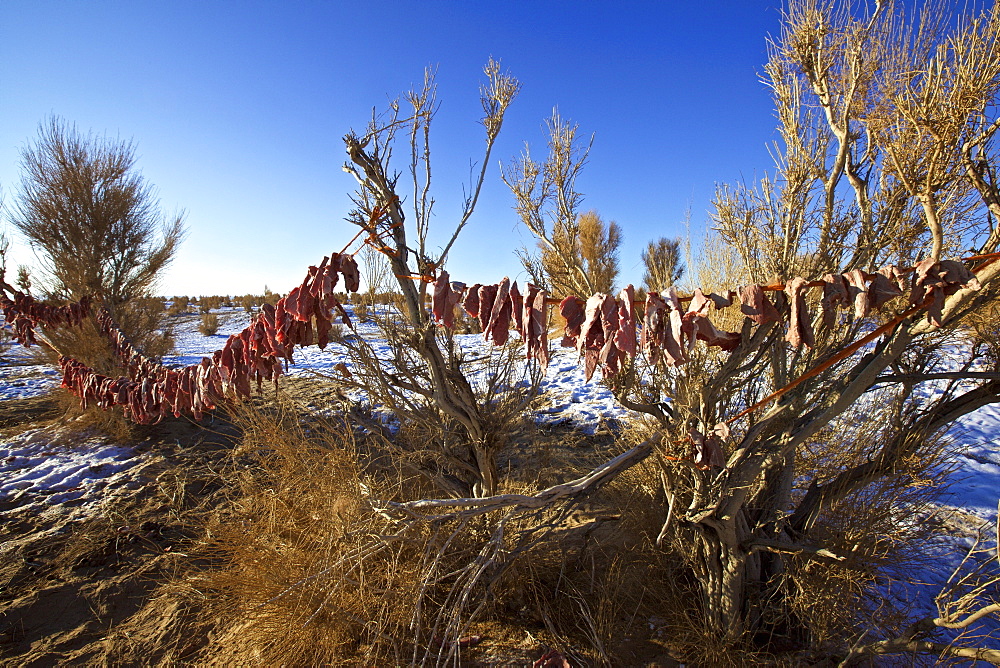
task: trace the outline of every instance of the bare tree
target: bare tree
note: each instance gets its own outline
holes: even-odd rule
[[[525,225],[537,239],[540,252],[537,256],[527,250],[521,252],[522,262],[534,281],[544,285],[557,294],[591,295],[599,290],[596,280],[599,272],[589,271],[581,251],[581,216],[578,210],[584,196],[576,190],[576,180],[586,163],[591,143],[584,146],[577,137],[577,126],[566,121],[555,110],[546,123],[548,134],[548,155],[544,163],[534,161],[527,146],[519,160],[505,167],[501,177],[515,196],[515,210]],[[599,219],[587,218],[592,241],[601,235],[594,225]],[[614,235],[620,238],[620,229]]]
[[[356,380],[392,406],[405,424],[423,424],[428,428],[420,448],[431,454],[426,460],[441,470],[422,470],[453,495],[489,495],[497,490],[496,452],[503,442],[511,418],[521,413],[534,395],[538,378],[523,392],[508,392],[501,402],[497,395],[506,375],[500,374],[478,389],[465,377],[469,366],[448,332],[440,332],[424,307],[429,281],[444,265],[454,243],[471,218],[483,184],[493,146],[502,126],[505,112],[521,88],[518,81],[502,71],[499,63],[491,59],[484,68],[487,80],[480,90],[485,134],[485,155],[467,193],[456,223],[444,246],[435,252],[429,242],[432,209],[430,129],[437,106],[433,71],[426,72],[423,86],[406,94],[403,103],[393,102],[386,117],[374,118],[364,134],[349,133],[344,139],[350,161],[343,168],[359,182],[351,221],[362,227],[390,270],[381,274],[397,284],[406,321],[400,324],[393,317],[381,320],[393,351],[394,372],[386,374],[383,363],[364,341],[354,340],[353,354],[363,377]],[[391,171],[390,162],[397,141],[409,148],[409,203],[405,207],[399,174]]]
[[[175,255],[184,235],[183,214],[165,218],[153,188],[136,169],[135,147],[131,142],[91,135],[85,136],[61,118],[53,117],[39,126],[39,138],[21,151],[22,182],[11,213],[11,221],[32,246],[41,265],[35,283],[54,298],[77,300],[87,294],[101,301],[116,316],[124,331],[152,355],[157,348],[150,339],[159,323],[159,313],[145,307],[141,301],[151,296],[157,279]],[[63,345],[72,345],[77,333],[52,334],[66,339]]]
[[[982,289],[963,288],[946,297],[939,317],[932,319],[914,305],[894,301],[896,313],[864,312],[847,316],[820,331],[813,347],[790,345],[783,328],[741,319],[742,344],[728,356],[699,353],[681,370],[658,361],[649,386],[623,383],[617,387],[625,405],[658,417],[663,441],[658,448],[667,505],[660,543],[677,545],[700,585],[708,635],[729,646],[787,616],[796,592],[795,575],[804,569],[877,568],[879,560],[858,536],[897,530],[911,510],[904,490],[942,455],[936,439],[952,422],[982,406],[1000,401],[1000,369],[983,344],[961,337],[963,319],[997,302],[1000,260],[968,264]],[[721,186],[715,200],[716,230],[740,258],[739,274],[757,284],[860,270],[871,273],[883,265],[909,266],[955,253],[996,253],[1000,236],[995,209],[1000,202],[994,120],[1000,88],[1000,8],[956,17],[940,3],[931,3],[914,17],[906,16],[891,3],[881,3],[872,14],[850,2],[792,0],[785,11],[782,32],[771,42],[765,81],[773,91],[780,131],[776,172],[755,185]],[[692,434],[709,434],[717,424],[716,437],[725,444],[719,460],[699,468],[689,462]],[[881,520],[845,527],[845,512],[878,506]],[[956,371],[940,368],[940,351],[945,342],[961,352]],[[930,400],[918,390],[921,383],[944,380],[943,392]],[[942,646],[916,642],[931,629],[907,636],[908,649]],[[673,399],[674,419],[655,408],[665,395]],[[779,390],[778,401],[757,403]],[[970,375],[973,363],[988,367]]]
[[[641,257],[645,270],[643,281],[647,290],[652,292],[664,290],[670,286],[676,284],[684,274],[684,266],[681,256],[681,239],[677,238],[673,239],[662,237],[657,240],[648,242],[646,249],[642,252]]]

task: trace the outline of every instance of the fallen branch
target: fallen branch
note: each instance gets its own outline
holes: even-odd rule
[[[659,434],[643,442],[599,466],[586,475],[573,481],[552,486],[533,495],[513,494],[504,494],[480,498],[430,499],[401,502],[383,501],[378,503],[383,506],[380,510],[393,511],[418,519],[433,521],[472,517],[503,509],[515,508],[528,509],[537,509],[552,505],[558,501],[571,499],[595,490],[621,473],[642,461],[652,453],[654,444],[660,440]],[[428,514],[421,511],[444,511]]]

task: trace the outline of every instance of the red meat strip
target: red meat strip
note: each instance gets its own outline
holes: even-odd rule
[[[761,285],[748,285],[740,288],[739,292],[742,313],[751,319],[755,324],[760,325],[772,322],[780,322],[782,319],[781,315],[765,294]]]
[[[725,422],[719,424],[706,436],[697,429],[693,428],[689,429],[688,435],[695,447],[694,463],[700,466],[713,467],[725,467],[726,461],[722,447],[722,443],[728,438],[730,429]]]
[[[822,324],[828,329],[836,324],[836,309],[851,302],[847,284],[843,275],[837,274],[828,274],[822,278],[824,282],[821,304],[822,314]]]
[[[895,284],[901,294],[903,294],[909,286],[910,280],[908,276],[908,272],[904,271],[897,266],[889,265],[878,270],[877,273],[885,277]]]
[[[547,302],[548,292],[529,284],[528,294],[524,306],[525,313],[524,324],[525,337],[528,348],[527,352],[529,357],[533,356],[537,359],[543,370],[547,367],[549,361],[547,314]]]
[[[489,321],[483,332],[486,340],[491,341],[498,346],[504,345],[508,341],[512,316],[511,309],[511,302],[509,298],[510,286],[510,281],[508,277],[504,277],[496,287],[496,292],[493,302]]]
[[[617,300],[618,314],[618,328],[614,338],[615,345],[621,353],[631,359],[636,355],[636,323],[634,303],[634,286],[630,284],[622,290]]]
[[[479,288],[478,294],[479,300],[479,310],[478,315],[481,329],[485,337],[487,337],[495,299],[497,295],[498,285],[484,285]]]
[[[955,293],[960,289],[965,288],[977,289],[981,287],[975,275],[961,262],[950,260],[934,262],[931,258],[918,263],[911,293],[911,303],[915,305],[921,303],[930,297],[934,297],[928,309],[928,320],[939,327],[942,323],[944,298]]]
[[[674,286],[670,286],[664,295],[665,301],[670,310],[667,317],[667,322],[663,337],[663,348],[666,353],[666,361],[668,365],[674,366],[686,363],[688,359],[685,348],[694,346],[694,337],[685,345],[685,337],[683,315],[684,311]]]
[[[509,296],[513,329],[524,339],[523,318],[522,316],[524,299],[519,290],[516,281],[510,285]]]
[[[706,296],[700,288],[696,288],[693,293],[688,308],[688,313],[705,314],[708,310],[707,306],[713,302]]]
[[[478,318],[480,305],[479,291],[482,286],[477,283],[472,286],[467,292],[463,301],[463,308],[470,317]]]
[[[605,378],[618,374],[621,355],[615,343],[616,338],[620,328],[619,307],[617,300],[610,296],[606,296],[601,306],[601,326],[603,331],[604,343],[600,350],[599,360],[602,365],[602,372]]]
[[[447,299],[447,303],[444,311],[445,315],[444,320],[444,325],[448,328],[452,328],[454,324],[455,308],[461,303],[466,290],[465,283],[453,281],[450,286],[451,289]]]
[[[805,293],[808,281],[800,277],[795,277],[786,283],[785,291],[789,298],[791,306],[788,331],[784,339],[796,347],[804,345],[810,349],[815,343],[813,331],[805,299]]]
[[[604,348],[609,338],[606,333],[613,337],[614,331],[617,327],[617,306],[614,299],[603,293],[597,293],[589,298],[586,303],[585,312],[586,316],[577,341],[577,349],[585,362],[585,380],[590,381],[599,361],[609,368],[615,368],[616,358],[613,344]]]
[[[643,326],[641,336],[641,346],[649,362],[653,365],[658,361],[662,347],[667,325],[668,314],[669,310],[664,300],[655,292],[647,293]]]
[[[585,309],[585,302],[578,297],[571,295],[563,299],[559,306],[560,314],[566,322],[564,333],[561,343],[562,347],[576,347],[578,338],[581,332],[581,328],[586,318]]]
[[[354,293],[358,291],[360,286],[360,278],[358,265],[353,256],[349,255],[342,255],[340,258],[339,267],[345,282],[345,289],[347,292]]]
[[[730,289],[725,296],[714,293],[709,294],[708,297],[713,303],[716,309],[726,308],[732,305],[736,299],[736,292]]]
[[[855,269],[843,275],[848,285],[848,291],[850,298],[854,305],[855,309],[855,318],[860,319],[869,316],[871,306],[869,297],[867,284],[868,276],[865,272],[859,269]]]
[[[449,318],[448,308],[452,293],[450,279],[448,272],[442,269],[434,283],[432,297],[432,312],[433,316],[437,322],[443,324],[450,329],[452,325],[453,317]]]
[[[719,347],[728,352],[732,351],[741,344],[742,336],[739,332],[731,332],[720,330],[714,326],[709,317],[696,312],[689,312],[683,316],[683,325],[685,333],[689,336],[689,349],[696,340],[704,341],[709,347]]]
[[[879,310],[887,303],[893,299],[903,294],[903,290],[900,288],[895,276],[893,274],[894,267],[886,267],[871,275],[870,274],[871,282],[868,290],[869,294],[870,308]]]

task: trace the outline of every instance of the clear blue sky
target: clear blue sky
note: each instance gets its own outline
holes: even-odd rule
[[[19,149],[36,135],[39,122],[54,113],[86,130],[135,140],[142,174],[157,187],[164,210],[186,209],[189,235],[160,289],[164,295],[288,291],[321,256],[340,249],[356,230],[344,221],[354,180],[342,171],[344,132],[363,128],[372,111],[420,80],[425,66],[437,66],[441,107],[433,131],[437,228],[452,227],[472,160],[481,157],[478,93],[482,66],[492,54],[523,83],[523,91],[508,113],[477,213],[452,253],[448,269],[456,280],[493,283],[505,275],[525,279],[512,250],[533,240],[514,215],[511,195],[500,181],[497,161],[511,161],[528,141],[540,157],[544,148],[543,121],[555,106],[595,139],[590,161],[578,184],[585,204],[623,226],[622,282],[640,282],[639,252],[650,238],[683,234],[684,212],[690,205],[695,232],[704,227],[714,184],[759,176],[772,165],[766,146],[776,138],[768,90],[758,80],[766,59],[766,36],[778,32],[780,0],[677,2],[439,2],[54,2],[42,0],[5,0],[0,3],[0,185],[8,205],[19,185]],[[11,263],[32,263],[31,251],[17,245]]]

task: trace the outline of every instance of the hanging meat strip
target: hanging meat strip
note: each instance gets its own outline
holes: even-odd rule
[[[740,288],[739,292],[742,313],[751,319],[755,324],[760,325],[772,322],[780,322],[782,318],[780,313],[768,298],[760,285],[748,285]]]
[[[360,284],[360,279],[359,268],[353,256],[349,255],[342,255],[340,258],[339,266],[345,281],[345,291],[351,293],[355,293],[359,290]]]
[[[549,361],[546,317],[547,309],[547,292],[529,283],[527,287],[527,292],[524,298],[522,323],[527,356],[536,358],[544,371]]]
[[[666,326],[663,336],[663,348],[666,354],[666,361],[668,365],[675,366],[686,363],[688,359],[686,352],[688,345],[693,347],[694,339],[690,339],[690,344],[685,342],[685,337],[683,316],[684,311],[674,286],[670,286],[664,296],[666,304],[669,308]]]
[[[559,306],[560,314],[566,323],[562,340],[560,345],[564,347],[577,347],[577,341],[581,333],[581,327],[586,319],[585,306],[585,302],[578,297],[571,295],[565,298],[561,301]]]
[[[479,296],[479,292],[482,285],[477,283],[472,286],[468,290],[463,301],[463,308],[470,317],[478,318],[480,305]]]
[[[729,307],[734,303],[737,297],[737,293],[730,289],[725,296],[714,293],[709,294],[708,297],[713,303],[717,310]]]
[[[836,324],[837,308],[851,303],[846,281],[843,275],[837,274],[828,274],[823,277],[824,285],[821,303],[822,315],[822,323],[825,328],[831,328]]]
[[[604,293],[598,293],[587,299],[585,311],[586,316],[577,341],[577,350],[584,360],[585,372],[585,378],[588,382],[592,377],[597,365],[601,360],[607,338],[605,334],[605,327],[616,327],[617,317],[617,308],[614,300]],[[613,346],[605,356],[605,360],[611,359]]]
[[[667,323],[669,310],[664,300],[655,292],[648,292],[646,300],[643,327],[641,335],[641,347],[648,360],[652,364],[656,364],[659,358],[667,328]]]
[[[478,314],[481,330],[486,338],[487,337],[495,299],[497,295],[498,285],[484,285],[479,288],[478,295],[479,310]]]
[[[930,297],[933,298],[928,310],[928,320],[939,327],[942,323],[944,298],[963,288],[979,289],[981,287],[975,275],[961,262],[950,260],[935,262],[930,258],[917,264],[910,301],[915,305],[921,303]]]
[[[688,435],[695,448],[694,463],[704,467],[725,467],[726,463],[725,456],[721,445],[729,436],[730,431],[728,426],[725,422],[721,422],[706,436],[697,429],[693,428],[689,429]]]
[[[910,279],[908,273],[897,266],[893,265],[889,265],[878,270],[877,273],[885,277],[895,284],[901,294],[905,293],[910,284]]]
[[[510,287],[508,299],[509,298],[511,310],[511,322],[515,331],[524,339],[523,318],[523,306],[524,300],[519,290],[516,281]]]
[[[856,319],[860,319],[866,317],[870,314],[870,302],[867,283],[868,275],[863,271],[859,269],[855,269],[843,275],[848,285],[848,290],[849,296],[854,305]]]
[[[620,368],[621,353],[616,344],[621,325],[619,315],[620,306],[617,300],[610,296],[606,296],[601,306],[601,327],[603,332],[604,342],[601,348],[598,359],[602,366],[602,374],[606,379],[617,374]]]
[[[453,312],[450,319],[448,316],[448,306],[452,295],[450,279],[448,272],[442,269],[433,285],[432,300],[432,314],[436,322],[443,324],[450,329],[453,319]]]
[[[630,284],[621,291],[617,300],[618,314],[618,327],[614,337],[615,346],[621,353],[629,358],[635,357],[636,351],[636,323],[634,303],[634,286]]]
[[[501,346],[505,344],[509,337],[511,318],[511,302],[509,298],[510,286],[510,281],[508,277],[504,277],[496,287],[496,291],[487,325],[483,330],[484,338],[488,341],[492,341],[494,345]]]
[[[869,297],[869,304],[872,309],[879,310],[887,303],[893,299],[902,295],[903,291],[899,286],[895,276],[893,274],[894,267],[886,267],[871,275],[870,274],[871,282],[868,289]]]
[[[805,290],[808,282],[800,277],[795,277],[786,283],[785,290],[790,302],[790,310],[789,325],[785,340],[796,347],[804,345],[808,348],[812,348],[815,342],[814,335],[805,299]]]

